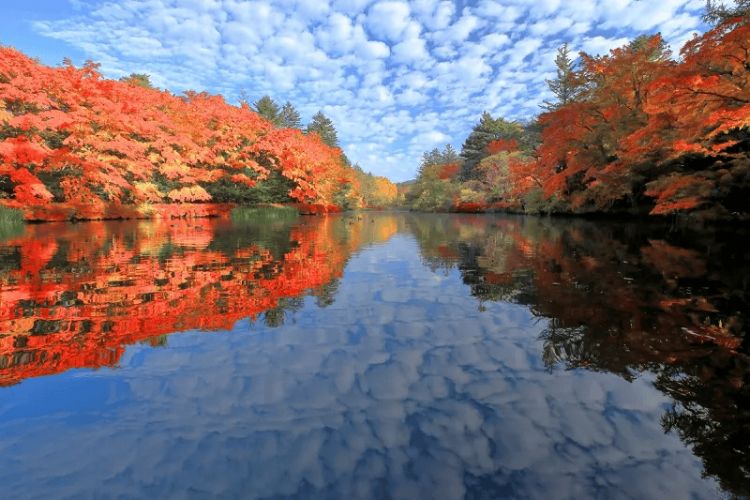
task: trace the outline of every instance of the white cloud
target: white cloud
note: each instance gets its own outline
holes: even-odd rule
[[[439,131],[429,131],[420,133],[414,136],[411,143],[417,146],[430,145],[434,146],[437,145],[442,145],[446,143],[451,141],[451,137]]]
[[[429,29],[434,30],[438,30],[446,28],[449,24],[455,13],[455,6],[453,2],[445,0],[441,1],[431,0],[414,0],[411,5],[413,11],[418,19]]]
[[[525,59],[539,49],[543,43],[543,39],[533,38],[524,38],[516,42],[509,54],[509,64],[518,65],[522,64]]]
[[[542,36],[549,35],[553,35],[564,30],[570,29],[573,25],[573,20],[566,17],[559,17],[555,18],[552,18],[548,20],[542,20],[535,23],[530,27],[529,31],[533,34]]]
[[[407,3],[398,1],[382,1],[373,5],[369,10],[367,17],[367,26],[375,35],[390,41],[399,41],[403,33],[410,24],[410,10]]]
[[[378,41],[368,41],[359,47],[358,54],[366,58],[387,58],[390,54],[390,49],[388,45],[382,42]]]
[[[621,46],[629,42],[629,38],[608,38],[601,36],[596,36],[588,38],[584,38],[581,42],[580,48],[577,49],[592,55],[604,55],[608,54],[610,50]]]
[[[365,9],[371,4],[373,0],[334,0],[333,5],[333,9],[339,12],[348,13],[346,14],[354,15],[361,12]]]
[[[346,52],[351,46],[354,41],[353,38],[354,27],[350,18],[340,13],[334,13],[328,19],[326,24],[317,30],[317,39],[322,48],[332,52]]]
[[[396,62],[407,63],[416,61],[427,58],[428,54],[426,48],[425,41],[419,38],[409,38],[394,46],[393,51],[393,58]]]
[[[447,30],[451,41],[457,42],[461,42],[466,40],[472,32],[482,25],[483,21],[479,18],[466,12],[462,17]]]
[[[510,39],[507,34],[501,33],[491,33],[484,36],[481,40],[481,44],[490,50],[496,50],[510,42]]]

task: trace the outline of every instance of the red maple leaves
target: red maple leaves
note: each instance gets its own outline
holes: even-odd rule
[[[619,203],[650,203],[637,196],[651,197],[651,214],[665,214],[707,207],[724,213],[732,209],[731,198],[750,187],[747,132],[750,125],[750,26],[746,18],[729,20],[685,45],[680,63],[670,60],[658,35],[612,51],[611,55],[595,58],[584,56],[581,72],[588,83],[583,99],[542,115],[543,141],[538,153],[545,177],[543,184],[546,196],[556,195],[568,201],[573,209],[578,205],[604,211]]]
[[[341,183],[354,183],[354,171],[343,164],[340,150],[327,146],[315,135],[307,136],[298,130],[277,129],[246,106],[231,106],[220,96],[189,92],[183,97],[127,82],[102,79],[93,63],[78,69],[69,64],[58,68],[47,67],[11,48],[0,48],[0,174],[9,180],[0,196],[6,204],[22,208],[47,204],[51,201],[72,205],[81,216],[96,217],[112,206],[162,202],[175,203],[210,201],[209,186],[223,179],[249,187],[264,181],[273,169],[293,182],[288,195],[297,201],[330,205]]]

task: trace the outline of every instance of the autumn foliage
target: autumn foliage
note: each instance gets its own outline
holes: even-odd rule
[[[517,140],[513,139],[497,139],[489,143],[486,149],[489,154],[495,154],[501,152],[510,152],[518,150],[519,145]]]
[[[448,163],[450,164],[441,165],[438,170],[437,175],[438,179],[444,180],[453,178],[459,173],[460,169],[460,165],[457,163]]]
[[[92,62],[79,69],[69,64],[54,68],[45,66],[13,49],[0,47],[0,203],[30,211],[42,216],[47,209],[65,212],[76,218],[104,218],[109,214],[133,211],[119,207],[146,207],[153,204],[173,204],[241,201],[238,195],[272,180],[285,187],[287,201],[327,206],[340,206],[346,195],[354,201],[358,195],[353,169],[345,165],[339,149],[328,146],[315,134],[306,135],[299,130],[275,128],[245,105],[231,106],[220,96],[189,92],[182,97],[127,81],[103,79]],[[212,193],[229,193],[218,201]]]
[[[463,202],[481,203],[484,210],[496,209],[529,212],[591,212],[663,215],[692,211],[706,217],[747,219],[750,215],[750,69],[750,21],[747,16],[730,18],[684,45],[679,59],[675,59],[660,36],[643,36],[598,58],[582,53],[573,70],[562,72],[568,80],[556,84],[569,86],[565,101],[552,105],[521,133],[489,141],[471,179],[454,180],[451,187],[433,182],[424,188],[447,193],[472,192],[471,197],[453,195],[453,208],[461,211]],[[446,181],[451,176],[437,176]]]

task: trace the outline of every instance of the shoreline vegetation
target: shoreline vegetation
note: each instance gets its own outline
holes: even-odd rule
[[[339,146],[334,123],[319,111],[305,127],[291,102],[279,107],[268,95],[251,104],[244,97],[238,106],[231,105],[220,96],[188,91],[181,96],[153,87],[147,74],[133,74],[118,81],[102,78],[97,64],[89,61],[80,69],[67,60],[59,67],[48,67],[12,48],[0,46],[0,206],[20,210],[28,221],[44,221],[195,217],[226,215],[234,206],[293,205],[303,214],[320,214],[367,207],[387,206],[395,200],[397,187],[387,179],[364,172],[358,165],[352,165]]]
[[[400,196],[410,208],[421,211],[472,213],[497,212],[649,218],[688,217],[692,220],[750,221],[750,9],[749,2],[740,2],[734,11],[709,6],[707,20],[716,26],[687,42],[676,59],[660,35],[642,36],[604,56],[595,57],[582,53],[574,59],[566,44],[558,50],[556,78],[546,81],[556,100],[544,103],[542,114],[527,123],[493,117],[485,111],[458,153],[451,145],[424,153],[417,179],[399,185]]]
[[[9,209],[0,205],[0,241],[1,241],[18,236],[23,233],[24,223],[23,213],[21,211],[13,209]]]

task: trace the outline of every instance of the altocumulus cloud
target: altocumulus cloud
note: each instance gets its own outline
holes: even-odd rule
[[[178,93],[189,88],[223,94],[233,103],[243,90],[254,99],[268,93],[278,101],[292,101],[307,119],[320,108],[334,120],[347,155],[366,170],[400,181],[413,177],[422,152],[452,140],[457,148],[483,110],[508,118],[525,119],[537,114],[539,102],[549,97],[544,80],[553,76],[555,50],[565,41],[575,50],[602,54],[640,34],[660,32],[676,50],[700,28],[704,0],[662,0],[655,2],[632,0],[535,0],[453,0],[119,0],[72,1],[74,14],[63,20],[34,22],[33,29],[41,35],[66,42],[101,64],[105,76],[118,77],[134,72],[150,73],[155,84]]]

